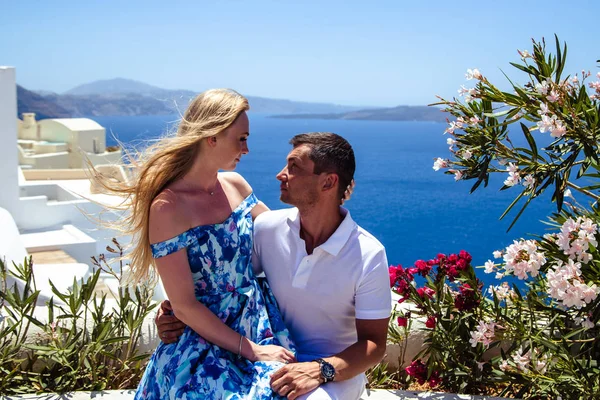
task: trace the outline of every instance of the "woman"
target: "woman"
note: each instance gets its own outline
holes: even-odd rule
[[[249,122],[246,112],[249,108],[247,100],[234,90],[215,89],[202,93],[191,102],[174,136],[163,139],[146,151],[140,163],[138,176],[132,186],[119,186],[104,180],[103,185],[112,191],[127,194],[132,210],[122,222],[127,232],[135,235],[137,240],[130,257],[133,276],[135,281],[152,280],[159,274],[176,316],[188,326],[178,342],[168,345],[161,343],[152,356],[135,395],[136,399],[269,399],[273,397],[269,382],[270,375],[284,363],[294,361],[293,347],[269,288],[261,289],[252,271],[251,262],[253,219],[268,208],[257,200],[247,182],[238,174],[219,170],[231,171],[248,151]]]

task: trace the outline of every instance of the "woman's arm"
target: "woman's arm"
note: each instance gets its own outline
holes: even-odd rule
[[[157,269],[174,312],[178,319],[190,327],[206,340],[235,354],[239,354],[240,346],[240,335],[224,323],[204,305],[196,299],[194,284],[185,249],[182,249],[169,255],[156,259]],[[175,236],[180,232],[187,229],[174,202],[164,201],[159,200],[151,207],[149,227],[149,234],[151,243],[159,242]],[[294,359],[293,354],[283,347],[275,346],[260,346],[246,338],[242,338],[241,355],[251,361],[264,360],[274,360],[289,362]]]

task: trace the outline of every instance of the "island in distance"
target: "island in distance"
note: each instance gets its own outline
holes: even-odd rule
[[[402,105],[397,107],[385,108],[367,109],[338,113],[316,114],[297,114],[275,115],[271,118],[296,119],[332,119],[355,120],[369,120],[392,121],[421,121],[442,122],[446,121],[447,115],[441,112],[441,108],[425,106],[412,106]]]
[[[188,103],[197,93],[193,91],[164,89],[129,79],[118,78],[109,80],[97,81],[81,85],[61,94],[43,91],[33,92],[18,86],[18,113],[34,112],[43,118],[92,116],[105,116],[168,115],[182,113],[187,107]],[[251,111],[266,114],[280,118],[358,119],[373,120],[428,121],[445,121],[444,117],[438,108],[422,106],[403,106],[387,108],[348,106],[326,103],[316,103],[259,97],[255,96],[247,96],[251,106]]]

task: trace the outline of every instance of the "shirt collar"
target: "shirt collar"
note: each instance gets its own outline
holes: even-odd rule
[[[343,207],[340,207],[340,212],[344,217],[341,223],[333,234],[329,238],[326,242],[317,247],[317,248],[321,249],[334,256],[337,256],[348,240],[353,231],[356,229],[356,225],[351,216],[349,210]],[[287,223],[297,237],[300,238],[300,218],[298,208],[293,208],[287,218]]]

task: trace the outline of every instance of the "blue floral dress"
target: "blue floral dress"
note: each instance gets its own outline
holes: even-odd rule
[[[174,238],[152,245],[153,258],[160,258],[186,247],[189,262],[195,285],[195,297],[231,328],[260,345],[275,344],[295,351],[271,291],[264,280],[259,281],[254,275],[251,266],[252,237],[253,223],[250,211],[257,203],[256,195],[250,194],[223,223],[192,228]],[[150,360],[136,393],[135,399],[264,399],[281,398],[270,389],[270,376],[283,365],[279,362],[251,362],[206,341],[187,326],[177,343],[169,344],[160,343]]]

